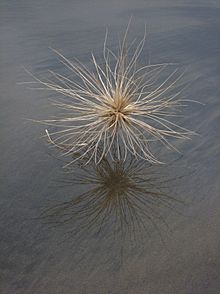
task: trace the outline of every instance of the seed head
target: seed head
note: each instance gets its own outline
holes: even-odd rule
[[[161,163],[155,156],[151,150],[152,142],[157,141],[170,148],[175,149],[169,138],[188,139],[194,133],[174,123],[171,119],[175,117],[185,102],[178,97],[182,91],[177,88],[177,83],[183,74],[179,74],[177,69],[169,71],[171,64],[148,64],[140,67],[140,56],[144,46],[146,33],[141,41],[137,43],[133,42],[130,48],[126,43],[128,28],[117,52],[113,53],[107,46],[107,32],[105,38],[103,52],[103,61],[99,63],[93,54],[91,62],[94,70],[88,68],[76,59],[74,63],[55,50],[61,62],[75,75],[75,79],[56,73],[51,72],[56,81],[47,82],[37,79],[45,88],[56,92],[63,96],[52,102],[58,107],[65,110],[65,114],[58,118],[42,121],[46,124],[55,126],[59,129],[53,132],[46,130],[49,141],[62,150],[64,154],[81,154],[80,159],[90,153],[90,161],[93,157],[97,165],[105,155],[111,154],[114,145],[117,150],[117,159],[125,161],[129,152],[138,158],[143,158],[152,163]],[[102,153],[97,152],[102,145]]]

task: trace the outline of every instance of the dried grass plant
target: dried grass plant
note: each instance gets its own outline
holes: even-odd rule
[[[187,100],[183,100],[179,97],[181,90],[176,86],[183,74],[176,69],[166,75],[167,68],[174,65],[168,64],[155,64],[139,65],[146,38],[146,32],[140,42],[135,40],[128,46],[127,41],[129,25],[116,53],[107,48],[107,32],[105,38],[103,50],[103,62],[98,62],[96,57],[92,53],[92,60],[93,70],[85,66],[78,60],[70,61],[59,52],[54,50],[65,67],[75,75],[76,80],[55,72],[51,72],[56,81],[45,81],[35,78],[37,83],[41,84],[41,89],[48,89],[62,95],[53,101],[54,105],[66,111],[61,117],[42,121],[46,125],[57,127],[55,131],[45,130],[50,143],[62,150],[63,154],[81,154],[80,158],[91,155],[87,163],[93,158],[97,165],[105,155],[111,154],[114,145],[118,148],[117,159],[125,161],[129,152],[137,158],[142,158],[151,163],[161,163],[152,150],[151,143],[157,141],[170,148],[176,149],[170,139],[188,139],[195,133],[173,122],[174,117],[178,115]],[[99,154],[98,149],[102,144],[104,150]]]

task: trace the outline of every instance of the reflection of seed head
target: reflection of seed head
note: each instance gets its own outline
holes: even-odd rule
[[[126,235],[136,242],[137,238],[142,236],[142,233],[147,232],[152,229],[157,230],[160,235],[160,230],[167,229],[167,214],[173,212],[178,213],[179,209],[184,207],[187,203],[179,197],[173,197],[170,188],[175,182],[183,177],[183,175],[172,178],[168,176],[169,164],[164,168],[148,164],[144,161],[137,160],[129,154],[126,162],[117,160],[115,150],[113,150],[113,160],[109,160],[104,156],[99,164],[95,164],[93,158],[89,164],[85,166],[84,161],[86,162],[90,156],[88,153],[80,162],[82,165],[79,169],[74,167],[68,167],[66,171],[66,176],[60,181],[66,185],[75,185],[79,184],[83,185],[84,192],[78,195],[73,192],[65,201],[51,207],[42,214],[48,221],[57,225],[67,225],[70,234],[75,236],[84,232],[92,234],[99,232],[105,233],[107,228],[109,232],[121,235],[125,237]],[[97,150],[101,154],[102,150]]]
[[[92,54],[92,63],[94,67],[94,72],[78,61],[72,62],[56,51],[65,66],[77,76],[79,81],[75,81],[68,77],[56,73],[52,73],[57,82],[50,82],[38,81],[46,87],[65,96],[54,103],[57,106],[67,112],[60,118],[44,121],[44,123],[57,126],[59,129],[55,132],[47,133],[50,142],[60,148],[66,153],[82,153],[82,157],[89,153],[98,164],[104,156],[111,152],[114,144],[118,146],[117,158],[125,160],[129,152],[139,158],[143,158],[152,163],[160,162],[150,150],[151,141],[158,141],[167,146],[175,149],[170,142],[170,138],[188,139],[193,132],[179,126],[170,120],[183,105],[181,100],[176,98],[180,93],[176,86],[177,81],[181,78],[182,74],[178,74],[177,70],[170,72],[165,79],[164,74],[169,69],[168,64],[160,64],[138,67],[138,60],[143,49],[145,37],[133,48],[134,44],[129,47],[126,44],[127,31],[116,55],[106,47],[107,35],[104,43],[103,58],[103,63],[99,64]],[[97,151],[101,144],[104,151],[99,156]]]

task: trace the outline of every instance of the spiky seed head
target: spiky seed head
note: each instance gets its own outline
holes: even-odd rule
[[[170,138],[188,139],[193,132],[179,126],[170,120],[185,103],[177,96],[182,92],[176,89],[177,82],[182,76],[176,68],[164,79],[164,73],[170,64],[150,64],[143,66],[138,66],[138,61],[143,48],[146,36],[137,44],[131,55],[132,46],[126,46],[127,30],[116,54],[106,47],[107,35],[105,39],[103,53],[103,63],[98,63],[94,55],[92,55],[93,72],[79,61],[72,62],[55,50],[63,64],[77,76],[77,81],[57,73],[51,72],[56,81],[46,82],[36,78],[44,87],[61,94],[62,98],[55,100],[54,104],[67,112],[62,117],[42,121],[46,124],[60,128],[53,132],[46,131],[50,142],[62,150],[64,154],[81,154],[80,159],[90,153],[88,163],[93,157],[98,164],[106,154],[111,154],[114,145],[117,150],[117,158],[125,161],[128,153],[132,154],[136,157],[143,158],[152,163],[161,163],[150,149],[152,141],[158,141],[168,147],[176,149],[170,142]],[[101,145],[103,151],[100,155],[98,150]]]

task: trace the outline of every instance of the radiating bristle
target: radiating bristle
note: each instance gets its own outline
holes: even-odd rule
[[[53,72],[52,74],[56,81],[46,82],[35,78],[43,87],[63,95],[63,98],[54,101],[54,105],[66,111],[63,116],[55,119],[44,120],[43,123],[58,127],[59,131],[53,132],[45,131],[50,142],[61,149],[65,154],[78,153],[83,157],[89,153],[96,163],[100,162],[104,155],[110,154],[113,144],[119,144],[118,159],[126,160],[127,154],[131,153],[136,157],[143,158],[152,163],[161,163],[155,156],[151,150],[150,145],[152,141],[158,141],[170,148],[176,149],[169,141],[170,137],[181,139],[188,139],[193,132],[178,125],[168,119],[176,115],[178,110],[183,105],[181,99],[177,98],[181,92],[175,86],[183,74],[179,74],[177,69],[168,74],[166,78],[161,81],[170,64],[151,64],[139,67],[138,60],[143,49],[146,36],[137,44],[132,56],[130,56],[130,48],[126,45],[127,29],[117,55],[107,48],[107,34],[104,42],[103,57],[103,63],[99,64],[93,54],[92,56],[93,72],[76,59],[73,63],[54,49],[61,62],[72,72],[76,75],[77,81]],[[101,144],[104,151],[99,155],[97,151]]]

